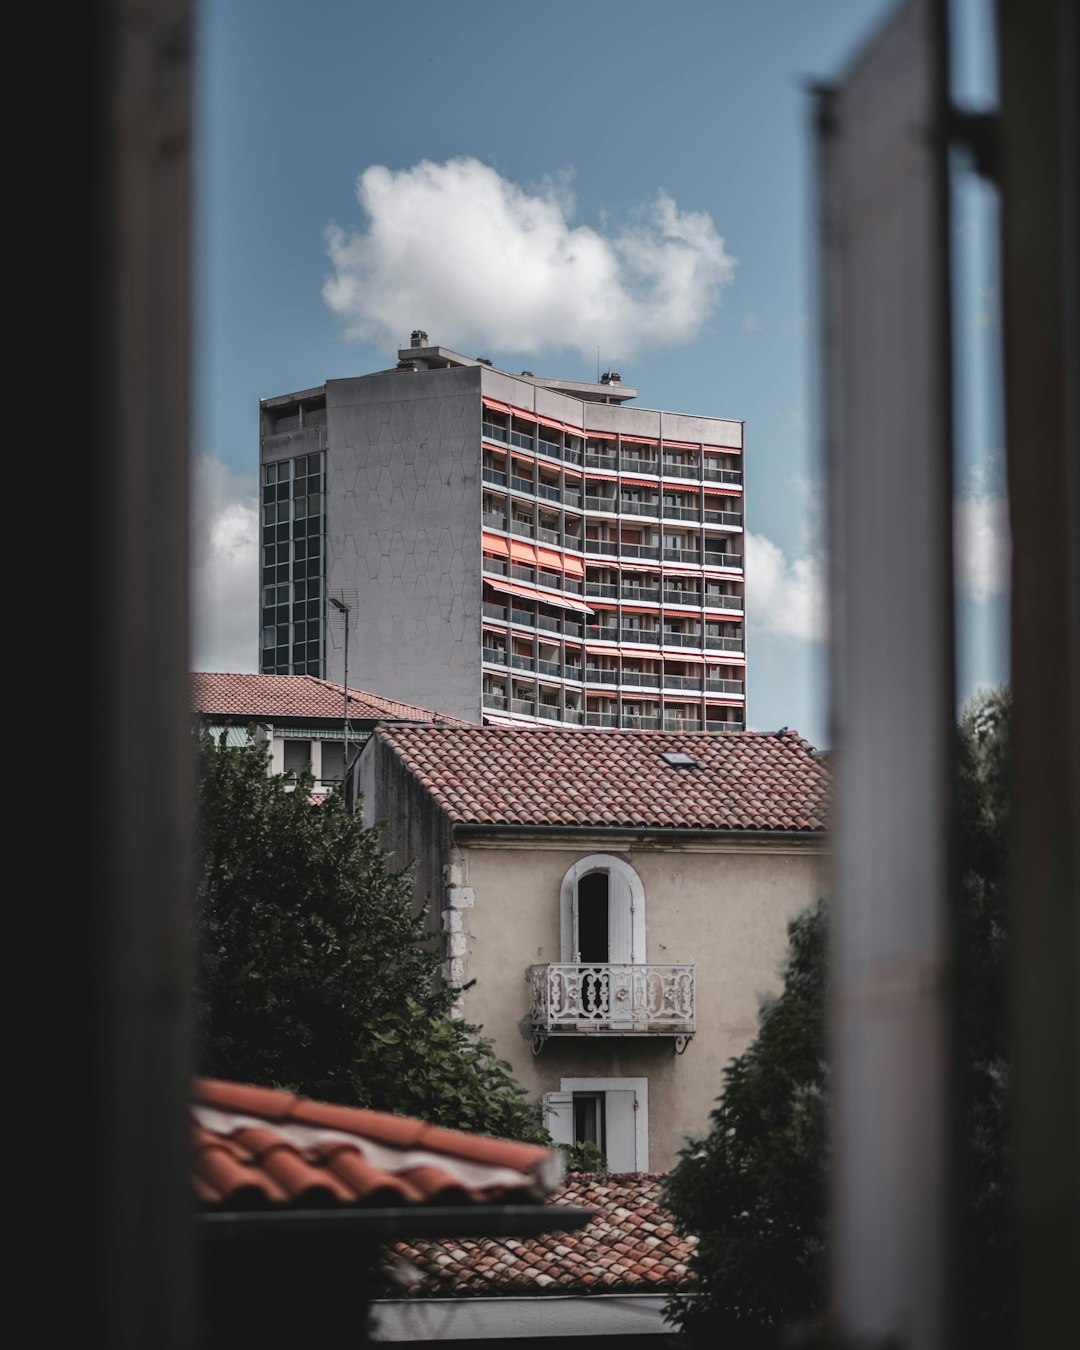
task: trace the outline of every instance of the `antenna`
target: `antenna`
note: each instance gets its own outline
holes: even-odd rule
[[[601,382],[600,381],[600,346],[601,345],[597,344],[597,383]]]

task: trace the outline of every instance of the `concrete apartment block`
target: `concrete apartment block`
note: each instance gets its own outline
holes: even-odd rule
[[[419,331],[394,368],[261,402],[262,558],[260,577],[260,671],[345,678],[345,620],[330,599],[348,604],[348,682],[473,721],[677,729],[739,729],[745,725],[742,422],[624,406],[637,394],[611,373],[596,385],[512,375],[429,343]]]

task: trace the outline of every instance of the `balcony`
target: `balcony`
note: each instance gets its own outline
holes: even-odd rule
[[[486,438],[506,443],[508,435],[507,429],[485,421],[482,424],[482,433]]]
[[[735,469],[720,468],[706,465],[703,476],[703,481],[713,481],[731,484],[741,484],[743,476],[741,470]]]
[[[551,1035],[669,1036],[682,1039],[683,1045],[695,1030],[695,965],[616,965],[548,964],[530,966],[525,974],[531,989],[531,1021],[535,1051]]]

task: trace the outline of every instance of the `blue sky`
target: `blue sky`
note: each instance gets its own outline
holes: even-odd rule
[[[508,340],[497,280],[449,228],[454,202],[433,210],[429,229],[409,239],[416,256],[399,266],[383,252],[376,261],[383,329],[361,340],[346,340],[346,317],[328,307],[322,290],[335,271],[326,247],[328,226],[365,237],[370,223],[356,198],[358,175],[385,165],[401,191],[418,164],[465,160],[518,200],[554,209],[557,229],[587,227],[598,247],[647,230],[659,192],[736,260],[728,285],[682,288],[676,320],[665,326],[647,306],[604,325],[601,360],[640,390],[638,403],[747,421],[748,516],[759,581],[750,598],[750,725],[795,727],[826,744],[824,645],[819,600],[823,487],[815,433],[813,176],[807,83],[835,76],[889,7],[878,0],[685,0],[681,3],[594,0],[381,6],[337,0],[202,0],[198,91],[195,447],[196,485],[194,665],[254,669],[254,508],[258,398],[384,367],[393,334],[424,326],[435,340],[505,366],[572,378],[595,378],[595,350],[576,314],[563,343],[523,309],[519,350]],[[412,265],[453,269],[457,261],[492,299],[471,317],[468,341],[397,290]],[[1002,678],[999,636],[1000,580],[985,584],[986,564],[962,606],[969,632],[961,669],[966,686]],[[987,533],[985,501],[1001,491],[979,459],[996,430],[979,425],[964,472],[976,538]],[[991,257],[981,246],[964,282],[974,335],[992,327]],[[985,242],[988,207],[975,200],[966,227]],[[980,390],[988,376],[976,342],[966,370]]]

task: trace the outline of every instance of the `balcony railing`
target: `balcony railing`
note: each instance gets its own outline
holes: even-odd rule
[[[742,527],[742,513],[705,509],[704,514],[704,520],[706,524],[716,524],[724,526]]]
[[[497,485],[502,486],[506,485],[507,478],[506,473],[489,467],[484,466],[482,470],[483,481]]]
[[[531,1024],[540,1037],[553,1034],[596,1034],[688,1037],[695,1031],[695,965],[607,964],[550,964],[529,966],[526,976],[531,988]]]
[[[723,595],[707,592],[705,596],[705,607],[710,608],[718,608],[742,611],[744,607],[744,597],[734,595]]]
[[[732,484],[741,484],[743,479],[742,470],[711,467],[706,465],[703,475],[703,481],[714,481]]]
[[[506,428],[487,422],[483,422],[482,427],[482,432],[485,437],[505,443],[508,435]]]

